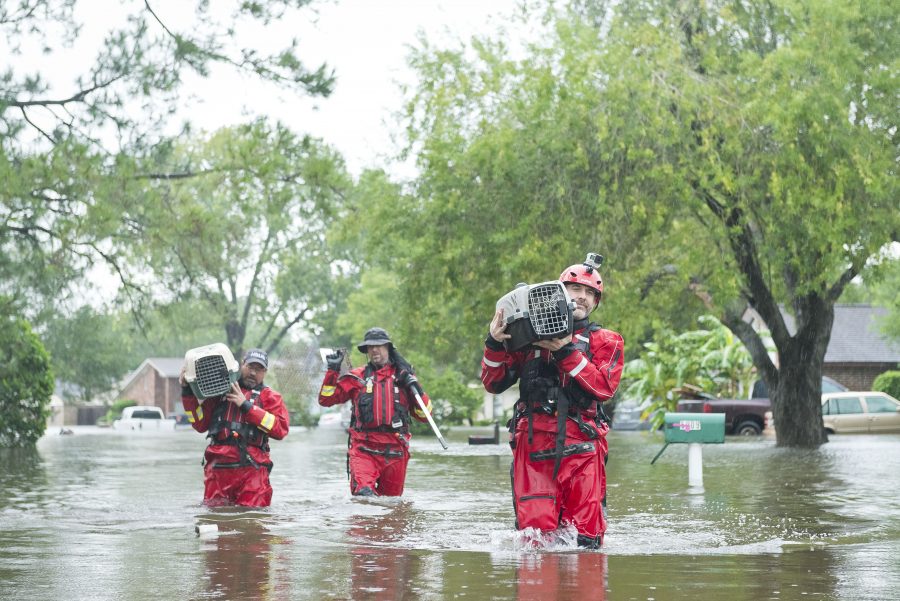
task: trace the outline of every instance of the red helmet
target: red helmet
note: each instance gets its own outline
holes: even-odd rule
[[[588,253],[585,263],[572,265],[566,268],[559,276],[559,280],[565,284],[570,283],[583,285],[595,291],[599,300],[602,295],[603,285],[601,277],[598,270],[603,261],[603,257],[595,253]]]

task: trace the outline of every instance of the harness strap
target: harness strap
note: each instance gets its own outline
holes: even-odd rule
[[[592,442],[584,442],[565,446],[562,451],[562,457],[568,457],[574,455],[592,453],[595,448]],[[557,448],[531,452],[528,456],[532,462],[547,461],[545,460],[556,459],[557,453]]]
[[[403,452],[390,449],[380,450],[372,449],[361,445],[357,448],[361,451],[369,454],[383,456],[386,458],[399,458],[403,456]]]
[[[553,478],[555,479],[558,473],[564,452],[564,446],[566,435],[566,420],[568,416],[568,396],[565,392],[561,392],[558,388],[554,387],[549,392],[557,396],[557,428],[554,453],[555,461],[554,465]]]
[[[268,437],[251,424],[245,422],[225,420],[225,416],[229,408],[227,400],[224,404],[220,403],[215,410],[215,422],[206,436],[210,439],[210,444],[221,444],[235,446],[239,449],[239,460],[237,464],[230,463],[216,464],[213,468],[224,468],[252,466],[256,469],[263,467],[271,471],[272,464],[261,464],[252,458],[248,450],[247,446],[251,438],[257,438],[259,443],[253,445],[268,453],[269,449],[267,442]],[[250,402],[256,405],[264,386],[259,386],[251,391]],[[223,440],[218,439],[219,433],[227,429],[229,435]]]

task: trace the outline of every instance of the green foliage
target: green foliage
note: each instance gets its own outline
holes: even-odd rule
[[[128,407],[137,405],[137,401],[130,399],[119,399],[114,402],[104,416],[98,419],[98,425],[111,425],[114,420],[121,418],[123,410]]]
[[[815,447],[823,441],[815,390],[777,385],[779,370],[811,374],[790,383],[817,381],[829,333],[831,309],[849,281],[871,268],[869,261],[898,233],[895,129],[896,11],[849,1],[779,1],[762,6],[730,0],[673,2],[651,0],[644,2],[574,2],[574,12],[553,5],[534,22],[540,39],[515,58],[502,41],[477,39],[465,48],[445,50],[422,46],[411,58],[421,80],[406,109],[408,152],[415,153],[421,173],[413,194],[398,198],[383,230],[404,231],[412,222],[420,236],[398,241],[388,261],[371,252],[375,264],[400,274],[401,314],[425,323],[413,334],[434,343],[435,352],[465,373],[474,368],[494,301],[517,282],[550,279],[590,249],[605,254],[603,324],[624,333],[631,353],[657,331],[684,329],[699,313],[713,313],[744,341],[759,371],[773,385],[779,445]],[[780,357],[780,366],[773,365],[762,338],[741,318],[748,305],[763,316]],[[790,308],[800,331],[791,336],[778,308]]]
[[[0,81],[0,244],[0,293],[13,297],[18,313],[31,316],[44,305],[66,299],[91,264],[104,263],[117,275],[134,303],[146,292],[146,283],[125,267],[120,246],[110,244],[110,237],[122,229],[120,210],[124,200],[152,202],[141,196],[140,184],[153,177],[181,177],[185,174],[136,173],[135,160],[167,142],[159,143],[159,133],[168,129],[182,99],[180,92],[184,81],[222,67],[299,94],[327,97],[333,87],[334,75],[325,65],[311,68],[298,59],[299,49],[294,39],[265,38],[271,53],[239,44],[238,40],[254,39],[246,29],[278,19],[301,19],[310,0],[277,0],[263,3],[228,0],[212,3],[200,0],[161,7],[146,3],[121,3],[105,16],[121,18],[98,36],[95,56],[79,47],[81,71],[67,73],[69,80],[51,81],[32,63],[71,53],[84,32],[93,30],[79,21],[78,0],[5,3],[0,7],[0,36],[11,60]],[[27,55],[35,61],[16,60]]]
[[[433,405],[433,418],[438,425],[473,424],[476,418],[476,414],[483,405],[484,395],[482,388],[473,388],[467,385],[466,379],[458,372],[448,369],[438,372],[431,367],[417,367],[417,376],[422,383]]]
[[[624,367],[621,388],[624,397],[637,400],[643,407],[642,419],[650,418],[653,430],[661,425],[665,411],[674,411],[683,391],[706,392],[717,397],[734,398],[746,397],[754,377],[752,360],[746,349],[730,330],[713,317],[706,315],[698,320],[707,328],[679,333],[668,332],[645,344],[640,357],[627,362]]]
[[[304,399],[289,398],[285,397],[284,402],[290,414],[290,426],[300,426],[308,428],[313,428],[317,426],[319,415],[311,412],[309,403]]]
[[[891,371],[884,372],[875,378],[872,386],[873,390],[884,392],[895,398],[900,399],[900,371],[893,370]]]
[[[157,300],[188,299],[201,309],[205,318],[219,324],[225,342],[236,353],[243,349],[250,325],[259,324],[258,335],[247,344],[274,350],[293,327],[312,327],[316,316],[333,308],[341,282],[330,277],[333,258],[325,240],[326,233],[352,183],[339,156],[318,140],[294,135],[282,125],[270,126],[260,121],[222,130],[205,137],[191,139],[149,159],[146,168],[192,172],[190,178],[151,182],[124,212],[129,228],[120,234],[135,267],[148,267],[161,285],[156,295]]]
[[[127,346],[121,331],[117,329],[114,316],[104,314],[86,306],[79,309],[70,317],[55,316],[45,327],[45,345],[50,355],[55,376],[65,382],[77,385],[81,391],[80,400],[87,402],[95,398],[97,394],[108,391],[126,372],[135,367],[128,352],[124,352]]]
[[[864,303],[886,308],[889,312],[879,325],[882,333],[890,339],[900,342],[900,259],[890,256],[874,263],[873,267],[862,282],[848,287],[854,289],[852,297],[845,293],[842,297],[842,302],[851,303]]]
[[[50,358],[40,341],[26,321],[3,318],[0,322],[0,389],[0,447],[32,446],[45,431],[51,397],[54,387],[54,381],[50,366]]]

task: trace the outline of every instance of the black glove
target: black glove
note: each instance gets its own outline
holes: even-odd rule
[[[414,374],[414,371],[411,365],[396,349],[392,347],[389,353],[392,360],[397,369],[398,373],[405,371]]]
[[[398,371],[396,378],[397,381],[411,392],[417,393],[420,397],[424,395],[424,392],[415,375],[410,370],[402,369]]]
[[[335,371],[340,372],[343,361],[345,354],[345,349],[336,349],[335,351],[325,357],[328,369]]]

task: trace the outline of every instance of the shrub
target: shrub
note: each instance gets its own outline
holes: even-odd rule
[[[29,446],[34,444],[44,433],[49,412],[50,399],[54,389],[54,381],[50,366],[50,358],[44,347],[27,322],[21,319],[0,319],[0,388],[0,446],[6,447]]]
[[[895,370],[884,372],[877,377],[876,377],[872,386],[874,390],[884,392],[895,398],[900,399],[900,371]]]
[[[124,409],[124,408],[137,405],[137,401],[130,399],[121,399],[114,402],[110,407],[105,415],[97,420],[97,425],[111,425],[113,421],[120,418]]]

